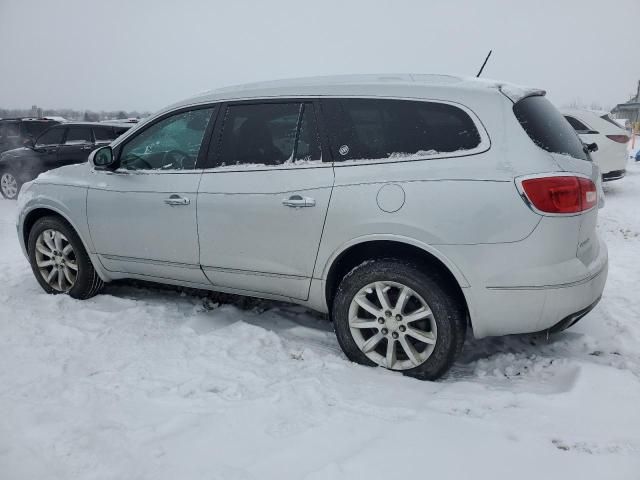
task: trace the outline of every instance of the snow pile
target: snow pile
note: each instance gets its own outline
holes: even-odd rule
[[[632,165],[626,179],[606,185],[607,203],[601,212],[600,229],[610,246],[610,275],[602,303],[570,331],[550,338],[525,336],[467,341],[463,357],[446,379],[435,383],[421,382],[384,371],[350,364],[343,356],[326,319],[297,307],[254,301],[251,308],[217,304],[205,297],[161,289],[111,284],[102,295],[84,302],[42,293],[20,251],[14,230],[15,202],[0,201],[0,443],[0,479],[338,479],[423,477],[493,479],[640,479],[640,220],[640,165]]]

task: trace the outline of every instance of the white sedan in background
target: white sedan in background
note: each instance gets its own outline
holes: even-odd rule
[[[601,170],[603,181],[608,181],[620,179],[625,176],[628,153],[627,149],[628,135],[608,114],[600,115],[588,110],[568,109],[561,112],[578,134],[581,140],[586,144],[596,143],[598,147],[597,151],[591,152],[591,156]]]

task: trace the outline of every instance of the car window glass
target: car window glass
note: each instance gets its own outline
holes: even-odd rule
[[[573,117],[569,116],[565,116],[565,118],[574,129],[574,130],[579,131],[588,131],[591,129],[577,119]]]
[[[293,160],[294,145],[298,123],[302,106],[298,103],[290,103],[274,104],[261,104],[232,105],[227,108],[222,131],[219,149],[218,165],[222,166],[237,165],[280,165]]]
[[[403,100],[377,99],[335,99],[324,101],[323,108],[330,131],[331,146],[334,150],[334,158],[339,160],[403,158],[474,149],[481,143],[480,135],[472,119],[461,109],[451,105],[439,103]]]
[[[194,169],[196,163],[205,132],[213,112],[213,108],[206,108],[179,113],[168,117],[154,124],[141,132],[125,144],[120,155],[120,167],[127,169],[175,170]]]
[[[62,143],[63,136],[65,128],[61,127],[54,127],[44,132],[36,141],[36,145],[40,146],[53,145],[58,145]]]
[[[70,145],[88,143],[92,143],[91,129],[88,127],[75,127],[71,126],[68,130],[65,142],[66,145]]]
[[[107,142],[113,140],[115,137],[112,127],[93,127],[93,131],[96,142]]]
[[[623,129],[623,126],[615,121],[609,114],[605,114],[600,116],[600,118],[604,120],[617,127],[618,128]]]
[[[130,127],[114,127],[114,134],[115,138],[116,138],[128,131]]]
[[[303,109],[295,152],[295,156],[294,160],[297,162],[321,161],[321,149],[316,124],[315,112],[312,104],[304,104]]]
[[[523,98],[514,104],[513,108],[514,114],[525,131],[534,143],[541,148],[552,153],[566,154],[578,159],[589,160],[583,145],[576,132],[549,100],[540,95],[536,95]]]
[[[4,136],[7,137],[16,137],[20,136],[20,124],[17,122],[7,122],[5,123]]]
[[[26,132],[30,137],[35,138],[41,133],[53,124],[52,122],[34,121],[28,121],[23,123],[26,131]]]

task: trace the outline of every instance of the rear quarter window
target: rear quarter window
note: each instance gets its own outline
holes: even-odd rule
[[[545,97],[537,95],[523,98],[514,104],[513,111],[520,124],[534,143],[541,148],[551,153],[564,154],[580,159],[589,160],[582,143],[573,127]]]
[[[329,99],[322,102],[323,111],[329,130],[334,160],[400,159],[410,157],[471,150],[479,146],[481,142],[481,137],[473,120],[463,109],[448,104],[422,101],[381,99]]]

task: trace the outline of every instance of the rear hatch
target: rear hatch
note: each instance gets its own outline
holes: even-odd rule
[[[592,160],[574,129],[551,103],[542,94],[524,97],[514,104],[513,110],[516,117],[533,142],[539,147],[548,152],[562,172],[567,172],[567,176],[574,176],[587,177],[595,184],[597,193],[597,207],[572,215],[580,218],[577,234],[576,255],[587,267],[598,257],[600,245],[596,234],[597,214],[598,207],[604,206],[604,196],[599,168]]]

